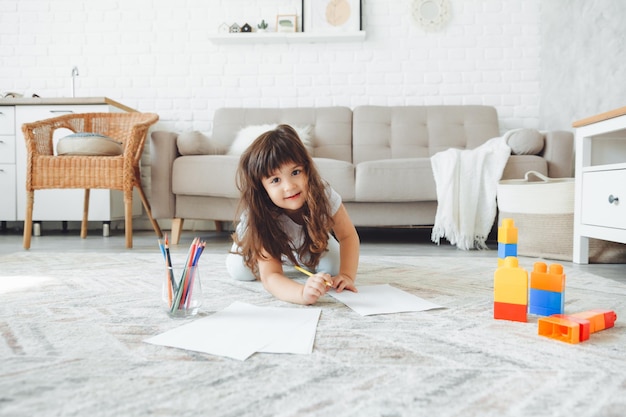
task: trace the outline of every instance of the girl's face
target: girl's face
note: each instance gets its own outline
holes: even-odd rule
[[[277,206],[289,212],[296,212],[300,210],[305,203],[308,190],[308,185],[307,176],[302,166],[295,163],[289,163],[282,166],[271,174],[270,176],[262,180],[263,185],[273,203]]]

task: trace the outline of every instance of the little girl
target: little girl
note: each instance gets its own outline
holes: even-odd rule
[[[355,281],[358,264],[360,242],[355,228],[350,219],[338,193],[322,180],[309,154],[294,129],[287,125],[279,125],[274,129],[259,136],[241,156],[237,174],[237,184],[241,193],[240,220],[233,235],[233,248],[227,258],[227,269],[233,278],[239,280],[261,280],[266,290],[281,300],[301,304],[313,304],[332,287],[338,292],[347,289],[356,292]],[[315,272],[303,285],[285,276],[283,270],[283,264],[302,265]]]

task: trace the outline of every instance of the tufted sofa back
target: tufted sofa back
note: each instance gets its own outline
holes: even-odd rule
[[[346,107],[335,106],[337,107],[295,108],[221,108],[216,110],[213,123],[212,138],[219,141],[227,148],[231,145],[240,130],[248,126],[274,124],[289,124],[293,126],[311,126],[311,139],[313,150],[313,156],[320,158],[327,158],[341,160],[347,162],[352,162],[352,110]]]
[[[494,107],[478,105],[412,106],[367,106],[357,106],[353,111],[353,163],[358,164],[367,161],[389,159],[429,157],[448,148],[473,149],[490,139],[500,135],[497,112]]]

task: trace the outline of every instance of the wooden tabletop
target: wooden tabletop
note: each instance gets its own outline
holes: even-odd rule
[[[128,112],[135,112],[135,110],[107,97],[62,97],[40,98],[35,98],[26,97],[22,98],[4,98],[0,99],[0,105],[71,105],[94,104],[107,104]]]
[[[584,126],[602,121],[621,116],[626,115],[626,107],[622,107],[617,109],[616,109],[582,119],[573,123],[572,126],[576,128]]]

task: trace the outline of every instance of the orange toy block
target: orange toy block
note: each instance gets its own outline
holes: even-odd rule
[[[589,339],[590,334],[612,327],[617,319],[615,312],[611,310],[604,310],[596,309],[570,315],[564,315],[558,314],[547,317],[540,318],[538,321],[538,334],[544,336],[570,343],[578,343]]]
[[[518,266],[518,259],[515,257],[507,257],[504,261],[504,265],[496,269],[494,276],[494,302],[499,302],[513,304],[528,305],[528,274],[526,270]]]
[[[580,318],[568,315],[560,314],[555,314],[550,317],[557,317],[565,319],[579,324],[579,328],[580,342],[588,340],[590,336],[590,321],[585,319]]]
[[[498,242],[506,244],[518,244],[518,230],[514,224],[514,220],[510,218],[502,218],[502,225],[498,229]]]
[[[530,288],[554,292],[564,292],[565,286],[565,275],[563,272],[563,266],[560,264],[552,264],[548,267],[544,262],[534,262],[534,268],[530,275]]]
[[[538,334],[547,337],[557,340],[573,344],[576,344],[580,342],[580,324],[560,317],[551,316],[538,319]]]
[[[613,327],[617,317],[614,311],[610,310],[604,310],[597,309],[583,312],[569,315],[581,319],[589,320],[590,324],[590,333],[594,333],[608,328]]]

